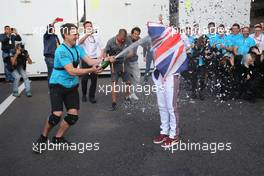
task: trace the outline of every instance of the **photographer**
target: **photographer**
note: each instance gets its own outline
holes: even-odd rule
[[[205,80],[206,74],[205,55],[207,38],[203,35],[194,41],[194,44],[192,49],[192,53],[189,53],[190,60],[189,67],[191,75],[190,74],[191,80],[191,92],[192,90],[191,98],[196,99],[198,94],[200,100],[204,100],[204,95],[203,91],[205,88]]]
[[[241,98],[247,100],[252,103],[254,103],[256,98],[257,88],[257,73],[255,63],[254,65],[256,55],[254,54],[248,54],[243,57],[243,63],[241,67],[241,71],[240,86],[240,94]]]
[[[29,55],[27,50],[24,49],[24,45],[20,43],[18,43],[17,45],[16,43],[15,49],[11,50],[11,54],[10,52],[11,58],[11,63],[13,68],[12,75],[14,77],[13,88],[13,96],[18,97],[19,97],[18,87],[21,76],[23,78],[26,90],[26,95],[27,97],[31,97],[32,95],[31,93],[30,82],[27,76],[26,71],[26,63],[32,64],[32,61]]]
[[[4,64],[5,78],[7,82],[13,82],[14,80],[11,73],[12,67],[12,65],[10,61],[10,51],[15,48],[15,41],[20,41],[22,40],[20,36],[19,34],[18,36],[16,29],[12,28],[9,27],[11,26],[5,26],[4,29],[4,33],[2,34],[0,34],[0,41],[2,45],[1,47],[2,51],[2,56]]]

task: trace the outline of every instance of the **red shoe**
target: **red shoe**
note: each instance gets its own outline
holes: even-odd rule
[[[178,144],[179,140],[177,137],[177,139],[167,138],[166,141],[164,141],[161,146],[161,147],[168,148],[175,146],[174,145]]]
[[[160,134],[160,135],[154,138],[153,143],[156,144],[160,144],[167,140],[168,136],[169,135]]]

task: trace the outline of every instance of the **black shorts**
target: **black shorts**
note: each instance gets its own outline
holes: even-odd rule
[[[63,103],[68,111],[70,109],[75,109],[79,110],[80,108],[80,102],[79,98],[78,85],[72,88],[65,88],[64,86],[57,84],[50,84],[50,94],[51,106],[52,112],[57,111],[63,111]]]

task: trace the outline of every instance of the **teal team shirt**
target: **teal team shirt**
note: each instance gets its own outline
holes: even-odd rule
[[[221,48],[221,44],[227,48],[228,47],[232,46],[232,45],[231,41],[230,41],[228,36],[224,35],[224,36],[217,35],[217,38],[216,36],[213,42],[213,45],[216,45],[216,47],[219,51]],[[222,49],[222,54],[226,54],[227,52],[227,50],[226,49]]]
[[[189,43],[192,45],[196,43],[195,42],[199,37],[192,35],[193,36],[188,36]],[[197,65],[198,64],[200,66],[206,65],[205,64],[204,57],[200,56],[198,59]],[[191,54],[193,54],[193,49],[191,49]],[[212,36],[211,38],[213,38]]]
[[[212,47],[215,41],[215,40],[218,36],[219,35],[215,33],[213,34],[208,33],[207,35],[206,33],[207,38],[208,36],[209,42],[210,47]]]
[[[75,51],[74,47],[70,47],[66,45],[68,48],[68,50],[65,46],[61,45],[56,49],[55,53],[54,62],[54,68],[62,68],[67,65],[71,63],[73,63],[73,58],[75,62],[76,61],[79,59],[76,52],[77,51],[80,58],[80,59],[84,59],[86,55],[84,50],[79,46],[75,46],[76,50]],[[67,88],[71,88],[76,86],[79,82],[78,80],[78,76],[73,76],[69,74],[66,70],[59,70],[53,69],[49,83],[52,84],[59,84]],[[73,53],[74,59],[72,56]],[[71,50],[72,54],[70,52]]]
[[[227,35],[229,36],[227,37],[230,41],[232,45],[230,46],[235,47],[236,46],[236,42],[244,37],[243,36],[242,34],[238,34],[234,35],[235,34],[229,34],[231,35]]]
[[[243,37],[239,39],[235,44],[236,47],[238,47],[238,55],[246,55],[249,51],[250,48],[256,45],[255,40],[250,37],[248,37],[246,38]]]

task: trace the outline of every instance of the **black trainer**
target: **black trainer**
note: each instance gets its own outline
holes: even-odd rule
[[[41,135],[38,139],[36,143],[33,143],[33,145],[32,150],[36,153],[41,153],[42,151],[42,147],[40,146],[45,145],[46,145],[47,141],[48,138],[44,136],[41,134]]]

